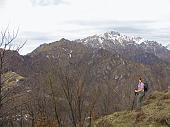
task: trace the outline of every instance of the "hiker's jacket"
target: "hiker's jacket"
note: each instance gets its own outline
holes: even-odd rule
[[[144,82],[143,84],[142,82],[138,84],[138,90],[142,90],[141,89],[143,90],[140,92],[144,92]]]

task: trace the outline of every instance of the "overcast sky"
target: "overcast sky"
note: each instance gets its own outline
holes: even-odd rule
[[[41,44],[50,42],[64,38],[62,37],[72,40],[88,36],[109,31],[117,31],[123,34],[136,36],[140,36],[148,40],[154,40],[159,42],[165,45],[170,44],[170,0],[0,0],[0,26],[1,30],[9,25],[11,29],[15,29],[19,26],[20,30],[19,39],[22,40],[29,40],[25,46],[20,53],[25,54],[30,52],[34,49]]]

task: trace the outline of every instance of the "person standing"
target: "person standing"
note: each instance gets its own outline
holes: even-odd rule
[[[144,89],[144,83],[143,83],[141,78],[140,77],[139,82],[137,88],[135,91],[135,92],[137,96],[137,108],[136,106],[137,110],[140,110],[142,105],[143,99],[145,94]]]

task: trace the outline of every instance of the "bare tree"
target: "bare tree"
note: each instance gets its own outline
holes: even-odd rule
[[[49,87],[51,94],[49,95],[51,95],[53,106],[54,104],[54,109],[55,117],[57,121],[59,127],[62,127],[62,124],[60,116],[59,116],[57,104],[58,103],[56,99],[55,93],[54,89],[55,91],[53,84],[54,84],[53,79],[54,81],[54,77],[51,75],[49,75],[48,82],[50,89]]]
[[[4,109],[3,111],[5,105],[10,102],[14,102],[16,96],[20,96],[19,94],[15,96],[14,95],[14,90],[15,92],[18,88],[17,85],[11,86],[13,87],[6,85],[5,81],[10,80],[14,75],[7,76],[4,78],[5,71],[4,69],[8,61],[7,62],[6,54],[8,51],[12,49],[13,50],[18,51],[25,45],[26,41],[20,45],[15,48],[14,44],[14,40],[17,38],[19,29],[15,30],[17,31],[10,32],[8,27],[3,31],[1,31],[0,42],[0,126],[3,127],[3,124],[4,116],[8,116],[6,115],[10,112],[8,112],[10,109],[5,112]],[[11,105],[12,106],[11,109],[14,107]]]
[[[57,76],[59,80],[59,84],[63,93],[65,101],[66,100],[69,111],[68,114],[69,117],[71,122],[70,125],[72,125],[74,127],[84,127],[88,124],[84,124],[88,122],[86,121],[86,120],[90,118],[91,119],[95,106],[97,99],[100,96],[95,88],[92,88],[95,90],[88,90],[90,89],[88,84],[87,77],[89,76],[90,70],[91,65],[89,65],[85,63],[77,63],[79,64],[69,65],[64,69],[59,67],[58,65],[56,77]],[[90,120],[88,123],[89,127],[92,125]],[[77,68],[77,71],[75,71],[76,69],[74,68]]]

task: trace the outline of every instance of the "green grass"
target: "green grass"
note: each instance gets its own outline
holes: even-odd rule
[[[147,98],[142,108],[141,112],[129,111],[117,112],[113,114],[106,116],[97,120],[96,123],[96,127],[118,127],[168,127],[166,124],[165,120],[168,118],[170,118],[170,92],[165,93],[156,91]]]

